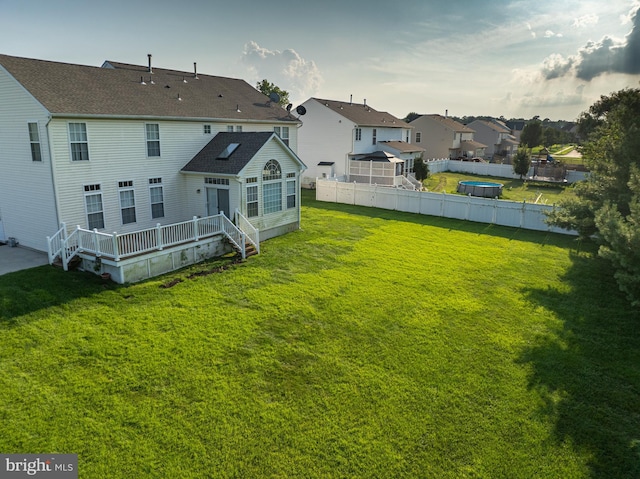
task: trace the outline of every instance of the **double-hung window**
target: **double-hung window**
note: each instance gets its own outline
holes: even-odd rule
[[[415,136],[416,143],[420,143],[421,141],[421,132],[417,132],[416,131]]]
[[[72,161],[88,161],[89,157],[88,142],[86,124],[84,123],[68,123],[69,133],[69,137]]]
[[[254,217],[258,216],[259,212],[259,201],[257,181],[257,177],[251,177],[246,180],[247,185],[246,189],[247,207],[247,217]]]
[[[287,198],[287,209],[296,207],[296,186],[295,173],[288,173],[287,176],[286,186],[287,192],[286,190]]]
[[[149,178],[151,211],[152,218],[157,218],[164,217],[164,204],[163,193],[162,178]]]
[[[30,142],[32,161],[42,161],[41,148],[40,142],[39,135],[38,123],[34,122],[35,123],[28,123],[28,127]]]
[[[374,128],[372,134],[372,144],[375,145],[377,144],[377,129]]]
[[[355,131],[355,141],[361,141],[362,137],[362,129],[360,128],[356,128]]]
[[[133,181],[118,181],[122,224],[136,223],[135,196],[133,186]]]
[[[263,172],[263,210],[265,214],[281,211],[282,209],[282,173],[280,165],[276,160],[272,159],[266,163]]]
[[[288,145],[289,143],[289,127],[274,127],[274,130],[277,135],[282,139],[284,143]]]
[[[105,226],[104,221],[104,216],[102,198],[101,188],[100,184],[84,185],[86,212],[87,210],[88,229],[104,229]]]
[[[160,147],[159,124],[146,124],[146,131],[147,153],[147,157],[160,157]]]

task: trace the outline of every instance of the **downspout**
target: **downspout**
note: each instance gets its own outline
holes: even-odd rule
[[[57,192],[55,171],[53,157],[54,157],[53,153],[50,130],[49,129],[49,125],[52,120],[52,115],[49,113],[47,121],[45,125],[45,130],[47,135],[48,151],[48,157],[50,165],[51,173],[53,196],[54,208],[56,216],[56,222],[58,229],[61,224],[61,214],[59,210],[59,204]]]

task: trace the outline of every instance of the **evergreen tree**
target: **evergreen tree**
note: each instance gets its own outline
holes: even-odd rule
[[[543,133],[542,124],[535,116],[533,121],[531,121],[524,126],[520,139],[520,143],[530,149],[540,145],[543,141]]]
[[[513,168],[514,172],[520,176],[520,179],[527,174],[530,168],[531,164],[531,159],[529,154],[527,150],[523,148],[519,148],[516,154],[513,159]]]
[[[429,174],[429,169],[428,164],[424,162],[424,161],[421,157],[417,157],[414,162],[414,174],[417,180],[422,182],[424,180],[428,178]]]
[[[587,180],[575,185],[576,198],[562,202],[548,217],[549,223],[565,228],[577,230],[582,236],[595,236],[601,243],[599,250],[600,255],[610,260],[616,270],[615,276],[621,289],[626,293],[634,305],[640,305],[640,89],[625,89],[606,97],[604,96],[580,117],[581,131],[589,135],[583,149],[583,155],[591,171]]]

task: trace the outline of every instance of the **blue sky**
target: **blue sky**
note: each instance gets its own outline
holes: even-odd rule
[[[324,0],[311,3],[275,0],[265,1],[158,0],[152,1],[0,0],[0,53],[33,58],[100,66],[105,59],[146,65],[148,53],[152,53],[154,66],[192,71],[194,61],[202,73],[241,78],[253,85],[264,77],[288,91],[295,106],[312,96],[329,99],[362,101],[402,118],[410,112],[457,115],[482,115],[573,120],[601,96],[625,87],[638,87],[640,78],[640,15],[634,15],[640,7],[640,0],[533,0],[454,0],[442,1],[406,0],[399,2],[372,0]]]

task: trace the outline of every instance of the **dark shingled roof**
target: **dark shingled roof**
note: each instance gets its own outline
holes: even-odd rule
[[[360,126],[396,128],[414,128],[402,120],[397,118],[389,113],[376,111],[368,105],[362,104],[314,98],[313,99]]]
[[[251,160],[258,152],[275,134],[274,132],[220,132],[180,171],[187,172],[192,172],[212,174],[222,174],[237,175]],[[240,144],[227,159],[218,159],[222,152],[232,143]]]
[[[389,162],[396,163],[405,161],[396,157],[390,153],[380,150],[370,153],[366,154],[356,155],[352,160],[361,161],[385,162]]]
[[[195,79],[194,72],[184,72],[153,67],[153,74],[148,73],[148,67],[106,61],[103,68],[0,55],[0,64],[53,115],[74,115],[163,118],[187,118],[209,120],[284,122],[300,123],[279,105],[270,103],[268,98],[243,80],[199,74]]]

